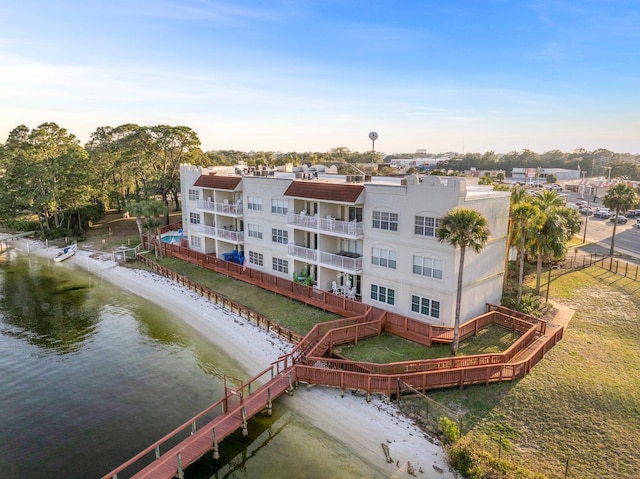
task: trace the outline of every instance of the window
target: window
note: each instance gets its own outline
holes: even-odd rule
[[[262,211],[262,198],[260,197],[252,196],[248,196],[247,199],[248,201],[247,206],[249,210],[260,211]]]
[[[378,229],[392,231],[398,231],[398,213],[393,213],[378,211],[373,211],[373,221],[372,226],[374,229]]]
[[[201,248],[201,238],[198,236],[191,235],[190,238],[190,246],[193,247],[197,248]]]
[[[199,199],[199,190],[188,189],[188,196],[189,200],[194,201],[200,200]]]
[[[252,251],[249,251],[248,259],[249,263],[254,264],[258,266],[263,266],[263,254]]]
[[[272,257],[272,269],[275,271],[283,273],[288,273],[288,261],[286,260],[274,257],[273,259]]]
[[[395,305],[395,290],[381,286],[372,284],[371,287],[371,300],[377,301],[391,305]]]
[[[194,213],[192,212],[191,211],[189,220],[191,224],[200,224],[200,216],[198,213]]]
[[[261,225],[249,224],[248,227],[248,236],[254,238],[258,239],[262,239],[263,238],[262,227]]]
[[[411,311],[419,313],[423,315],[435,318],[440,318],[440,302],[427,298],[415,295],[412,295]]]
[[[413,273],[437,279],[443,279],[443,261],[431,258],[419,256],[413,256]]]
[[[362,222],[363,220],[363,208],[361,207],[349,207],[349,221],[351,221],[355,220],[358,222]]]
[[[396,263],[397,259],[396,256],[396,252],[384,249],[376,248],[372,248],[372,259],[371,257],[372,264],[392,269],[396,269]]]
[[[288,244],[288,231],[280,229],[274,228],[272,228],[272,240],[274,243],[287,244]]]
[[[288,212],[288,202],[287,200],[277,199],[272,199],[271,204],[271,212],[274,214],[286,215]]]
[[[431,237],[435,237],[437,228],[440,226],[440,218],[420,216],[415,216],[415,220],[414,233],[417,235],[427,236]]]

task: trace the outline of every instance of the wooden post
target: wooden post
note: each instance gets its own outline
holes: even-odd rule
[[[242,420],[243,424],[242,429],[242,435],[245,437],[249,436],[248,435],[248,431],[246,415],[246,408],[244,405],[242,408]]]
[[[267,391],[268,394],[267,411],[268,416],[272,416],[272,407],[271,392],[271,388],[269,387]]]
[[[217,429],[213,428],[213,451],[214,449],[213,455],[213,459],[218,461],[220,457],[218,445],[216,434],[216,430]]]
[[[155,448],[155,458],[158,459],[160,458],[160,447],[158,444]]]
[[[184,473],[182,468],[182,464],[181,453],[178,453],[177,456],[177,468],[178,478],[180,479],[184,479]]]

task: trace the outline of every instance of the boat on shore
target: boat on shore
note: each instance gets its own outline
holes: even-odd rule
[[[53,258],[55,262],[60,262],[67,259],[75,254],[75,253],[77,249],[77,245],[78,244],[74,243],[73,244],[64,248],[55,254],[54,258]]]

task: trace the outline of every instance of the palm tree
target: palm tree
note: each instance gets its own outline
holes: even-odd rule
[[[167,207],[158,201],[142,201],[133,203],[127,208],[130,213],[135,215],[140,237],[140,242],[143,243],[143,229],[147,229],[147,234],[149,247],[154,244],[155,253],[156,259],[162,254],[158,244],[152,241],[152,231],[157,230],[158,239],[160,236],[160,227],[164,224],[160,217],[166,213]]]
[[[456,306],[454,324],[454,335],[452,345],[452,354],[456,355],[458,350],[459,340],[460,315],[463,280],[463,274],[466,248],[471,248],[474,252],[479,253],[484,247],[489,238],[490,232],[488,227],[486,218],[481,214],[474,210],[463,208],[455,208],[442,217],[439,229],[437,231],[437,237],[440,242],[447,242],[455,248],[460,246],[460,256],[457,285]]]
[[[504,267],[503,287],[503,291],[506,290],[508,274],[509,253],[512,245],[512,235],[514,224],[513,210],[516,206],[526,201],[528,197],[526,188],[519,186],[515,186],[511,189],[510,206],[507,239],[505,254]]]
[[[542,226],[544,220],[544,216],[536,205],[527,202],[523,202],[515,207],[512,212],[514,224],[513,237],[519,241],[520,245],[518,249],[520,266],[519,271],[518,290],[517,295],[516,304],[520,304],[522,297],[522,290],[524,278],[524,263],[526,252],[526,245],[531,242],[532,235]]]
[[[574,210],[564,207],[564,199],[555,191],[546,190],[535,196],[532,201],[544,215],[544,220],[539,229],[532,231],[532,251],[537,260],[535,293],[540,294],[542,263],[545,258],[554,259],[562,258],[566,253],[566,243],[580,230],[580,218],[578,213]]]
[[[609,255],[613,256],[614,252],[614,248],[616,229],[618,222],[619,211],[625,211],[633,207],[637,201],[637,197],[633,188],[623,183],[619,183],[609,189],[603,198],[603,204],[610,209],[615,210],[614,223],[611,241],[610,251]]]

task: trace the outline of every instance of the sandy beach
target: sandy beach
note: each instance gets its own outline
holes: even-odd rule
[[[308,389],[302,385],[290,396],[284,396],[279,399],[287,408],[340,442],[348,450],[376,468],[387,477],[400,479],[413,477],[452,479],[458,477],[448,466],[445,453],[439,444],[398,413],[394,405],[384,398],[375,396],[367,403],[365,395],[346,393],[342,398],[339,390],[315,386]],[[59,265],[63,267],[78,267],[163,307],[174,315],[176,319],[184,322],[207,338],[210,342],[243,365],[248,378],[260,372],[280,356],[290,351],[292,346],[275,335],[264,330],[173,282],[157,275],[144,271],[120,267],[116,263],[91,258],[91,253],[80,250],[75,255]],[[21,239],[9,245],[29,253],[53,258],[57,248],[44,249],[41,243]],[[387,444],[393,462],[388,464],[381,444]],[[409,474],[409,462],[415,474]]]

